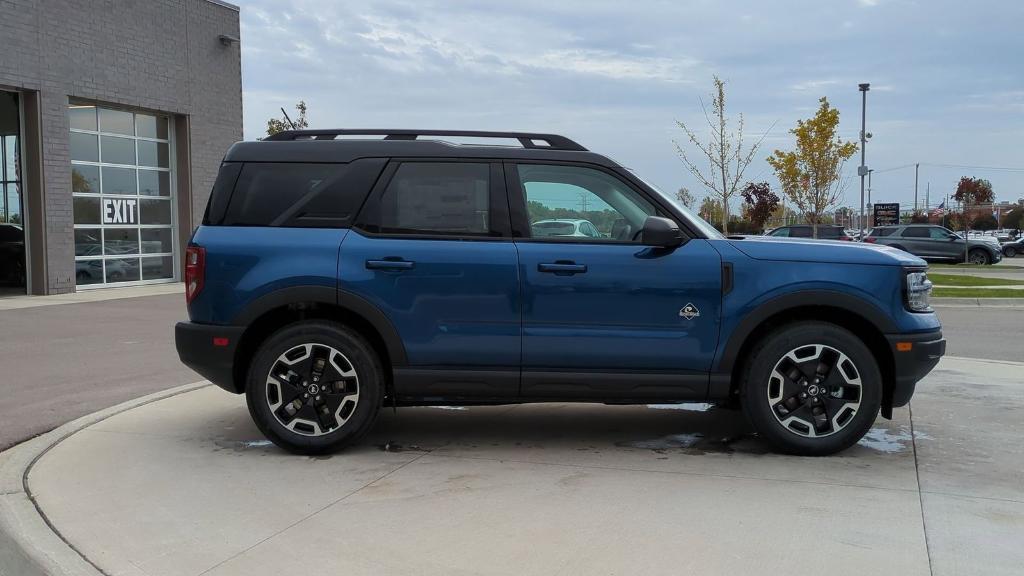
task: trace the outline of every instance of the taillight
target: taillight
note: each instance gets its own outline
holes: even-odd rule
[[[877,241],[878,240],[874,237],[868,236],[863,239],[864,242],[871,243],[876,243]]]
[[[205,248],[191,245],[186,248],[184,281],[186,289],[186,304],[191,303],[203,288],[205,273]]]

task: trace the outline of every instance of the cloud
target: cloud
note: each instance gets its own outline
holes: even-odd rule
[[[727,82],[727,112],[733,118],[744,112],[747,133],[759,135],[777,122],[758,157],[792,145],[789,129],[814,111],[822,95],[841,111],[840,134],[847,139],[859,131],[861,97],[856,84],[870,81],[867,126],[876,135],[868,149],[870,165],[881,168],[940,159],[943,163],[1020,166],[1024,77],[1015,73],[1024,42],[1015,25],[1024,19],[1024,3],[1005,3],[997,6],[936,3],[924,12],[911,3],[868,1],[834,3],[738,1],[727,8],[707,1],[638,0],[630,4],[585,0],[522,0],[502,3],[465,0],[364,0],[356,3],[319,0],[235,0],[241,5],[245,137],[259,137],[269,118],[305,99],[314,127],[378,126],[559,131],[634,168],[666,190],[700,187],[676,160],[671,141],[680,137],[673,119],[703,127],[701,101],[707,102],[713,73]],[[898,171],[882,177],[880,193],[898,201],[907,199],[907,187]],[[1024,190],[1024,174],[990,174],[997,193]],[[932,188],[954,187],[957,174],[936,174]],[[771,171],[760,157],[749,172],[770,179]]]

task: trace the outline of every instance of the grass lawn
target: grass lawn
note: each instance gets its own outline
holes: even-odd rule
[[[933,269],[984,269],[992,271],[997,271],[1001,269],[1024,269],[1024,266],[1003,264],[995,265],[964,264],[930,263],[928,268]]]
[[[997,278],[988,278],[973,276],[966,276],[936,273],[931,273],[928,277],[935,285],[944,286],[962,286],[966,287],[985,286],[995,286],[1024,285],[1024,280],[1005,279]]]
[[[974,298],[1017,298],[1024,299],[1024,290],[989,288],[935,288],[932,293],[932,297],[951,297]]]

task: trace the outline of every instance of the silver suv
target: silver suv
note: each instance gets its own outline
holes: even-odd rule
[[[893,247],[910,253],[927,260],[950,260],[963,262],[965,257],[965,241],[963,237],[942,226],[925,224],[911,224],[907,225],[874,227],[870,230],[864,241]],[[993,264],[999,262],[1003,255],[998,245],[979,239],[972,238],[967,241],[966,254],[968,262],[975,264]]]

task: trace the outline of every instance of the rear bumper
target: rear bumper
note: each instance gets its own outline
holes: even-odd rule
[[[233,393],[240,393],[235,384],[234,373],[234,358],[237,347],[245,327],[200,324],[192,322],[178,322],[175,327],[175,343],[180,360],[187,366],[213,383]]]
[[[886,405],[890,407],[906,406],[915,391],[916,383],[931,371],[945,353],[946,343],[940,330],[930,332],[922,333],[886,335],[894,361],[894,378],[891,396]],[[901,347],[906,349],[909,343],[909,349],[901,351]]]

